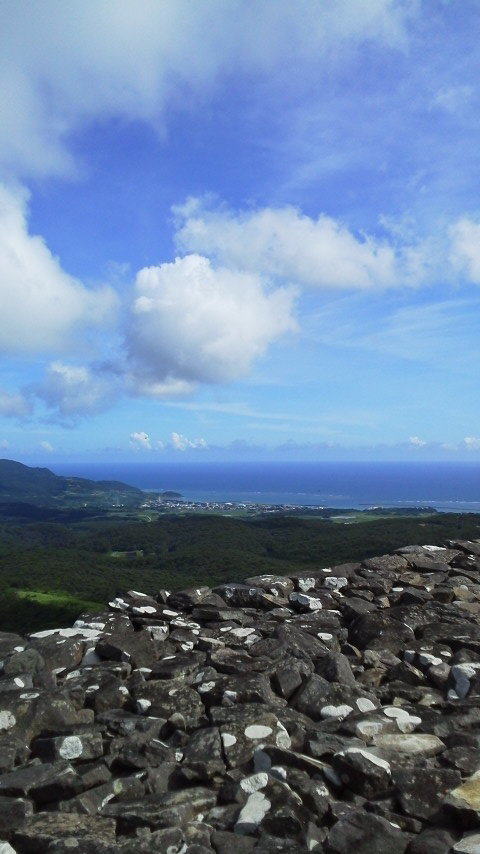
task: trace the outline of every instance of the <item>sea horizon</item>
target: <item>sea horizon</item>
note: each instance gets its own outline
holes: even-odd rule
[[[284,504],[307,507],[320,506],[342,509],[349,508],[363,509],[370,506],[409,507],[427,506],[443,512],[480,512],[480,462],[427,462],[423,461],[407,462],[338,462],[246,461],[224,462],[187,461],[171,462],[94,462],[53,463],[49,466],[54,473],[65,476],[76,476],[96,480],[117,480],[150,492],[176,491],[187,501],[196,501],[268,504]]]

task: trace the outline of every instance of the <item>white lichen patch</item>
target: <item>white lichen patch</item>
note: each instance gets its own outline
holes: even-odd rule
[[[215,686],[215,681],[208,681],[210,682],[205,682],[199,685],[197,690],[201,693],[206,693],[212,690]]]
[[[322,605],[321,600],[315,597],[309,595],[305,593],[292,593],[289,597],[289,601],[293,603],[297,603],[301,606],[307,608],[312,611],[322,609]]]
[[[272,734],[273,731],[271,727],[263,725],[256,724],[247,726],[244,732],[245,736],[249,739],[253,740],[265,738]]]
[[[363,713],[375,710],[376,707],[374,703],[368,698],[361,697],[356,700],[356,704],[358,709]]]
[[[150,700],[142,698],[141,698],[137,700],[136,705],[137,710],[139,714],[145,714],[151,706],[152,704]]]
[[[242,809],[238,818],[235,828],[236,832],[244,832],[249,833],[261,824],[263,819],[271,807],[271,803],[262,792],[258,791],[250,795],[245,805]]]
[[[237,741],[237,739],[234,735],[227,733],[222,733],[221,737],[222,739],[223,746],[226,748],[233,746]]]
[[[358,722],[355,726],[355,733],[358,737],[369,740],[373,739],[383,731],[386,726],[379,721],[369,721],[367,720]]]
[[[379,757],[368,751],[361,748],[352,747],[340,752],[338,755],[349,756],[347,755],[360,754],[367,760],[373,764],[383,769],[390,775],[391,773],[391,769],[390,765],[386,760]]]
[[[315,588],[315,579],[311,577],[306,578],[302,578],[298,580],[298,586],[300,590],[304,593]]]
[[[383,708],[382,712],[389,718],[404,719],[408,719],[410,716],[407,710],[400,707],[391,706]]]
[[[268,774],[264,772],[259,772],[261,773],[254,774],[241,780],[240,786],[246,793],[251,794],[264,788],[268,783]]]
[[[83,744],[81,740],[78,736],[67,736],[62,742],[59,748],[59,755],[65,759],[74,759],[80,757],[83,751]]]
[[[282,781],[286,781],[287,777],[287,773],[286,769],[282,766],[272,766],[269,773],[273,777],[277,779]]]
[[[400,732],[407,734],[413,732],[414,729],[422,723],[422,719],[418,716],[413,715],[409,715],[408,718],[397,718],[397,727]]]
[[[421,651],[418,655],[418,661],[421,666],[437,666],[443,663],[442,659],[430,653]]]
[[[145,614],[154,614],[157,612],[157,608],[153,606],[134,606],[132,609],[133,613],[136,614],[140,615]]]
[[[344,587],[348,585],[348,579],[345,577],[331,577],[324,580],[324,585],[328,588],[332,590],[339,590]]]
[[[255,629],[251,627],[240,627],[238,628],[233,628],[229,630],[232,635],[238,638],[245,638],[254,633]]]
[[[118,597],[108,603],[109,607],[115,610],[128,610],[128,604],[122,599]]]
[[[322,718],[333,718],[340,721],[344,719],[354,711],[352,707],[346,704],[342,704],[338,706],[327,705],[320,709],[320,714]]]
[[[8,710],[3,710],[5,711],[0,711],[0,731],[10,729],[15,726],[16,722],[15,716]]]
[[[291,746],[291,739],[286,729],[283,724],[279,721],[277,721],[277,732],[275,740],[278,747],[285,749],[289,749]]]

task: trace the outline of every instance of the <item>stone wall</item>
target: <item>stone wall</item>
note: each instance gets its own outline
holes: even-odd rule
[[[446,547],[409,546],[389,555],[291,577],[260,576],[212,589],[205,587],[151,597],[132,591],[113,600],[102,615],[82,615],[73,627],[20,636],[0,632],[0,854],[115,854],[208,854],[325,852],[329,854],[473,854],[480,849],[480,542],[449,542]]]

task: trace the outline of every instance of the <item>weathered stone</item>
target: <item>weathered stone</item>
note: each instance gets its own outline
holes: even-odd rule
[[[14,835],[14,844],[19,846],[21,852],[27,854],[42,854],[47,851],[49,844],[60,838],[91,839],[101,843],[115,843],[115,822],[108,818],[51,812],[43,812],[32,816],[22,829],[18,830]]]
[[[480,821],[480,771],[477,771],[466,780],[449,792],[448,796],[445,800],[445,805],[449,812],[452,812],[464,827],[468,827],[477,826]]]
[[[335,824],[329,834],[325,850],[330,854],[381,854],[404,854],[410,838],[383,818],[361,811],[351,810]]]
[[[429,757],[434,756],[445,751],[445,744],[436,736],[423,733],[408,734],[394,733],[381,733],[373,737],[373,744],[381,751],[382,755],[386,753],[395,755],[400,753],[405,755]]]
[[[456,854],[480,854],[480,832],[476,831],[466,834],[452,846],[452,851]],[[419,854],[423,854],[423,852],[419,852]],[[436,852],[432,852],[432,854],[436,854]],[[442,850],[441,854],[443,854]]]
[[[226,831],[214,830],[211,837],[214,850],[219,854],[245,854],[250,854],[256,844],[256,840],[247,836],[242,837],[232,832]]]
[[[440,828],[427,828],[412,840],[408,846],[406,854],[450,854],[454,841],[454,839],[448,831]],[[453,846],[454,851],[458,850]]]
[[[19,829],[33,813],[33,801],[24,798],[8,797],[2,795],[0,798],[0,838],[5,837],[9,837],[12,831]]]
[[[44,803],[71,796],[77,793],[81,785],[81,779],[69,763],[61,761],[54,763],[48,763],[21,767],[0,776],[0,794],[11,795],[16,797],[29,796],[38,803]]]
[[[391,785],[391,769],[389,763],[365,749],[352,747],[333,755],[332,766],[344,787],[368,799],[373,798],[387,791]]]
[[[90,760],[103,756],[103,741],[101,732],[90,731],[82,732],[75,734],[46,738],[37,738],[32,745],[33,754],[40,757],[47,762],[51,762],[60,759],[72,760],[80,758],[83,760]]]
[[[396,790],[399,803],[403,812],[413,817],[432,822],[436,819],[447,794],[461,782],[460,774],[452,769],[444,769],[408,767],[393,770],[392,775]]]
[[[480,806],[476,802],[480,757],[480,623],[480,555],[474,556],[465,550],[420,546],[357,564],[325,568],[290,578],[266,575],[216,589],[198,588],[150,597],[133,590],[112,600],[110,612],[81,616],[73,628],[35,633],[25,640],[0,636],[3,661],[0,683],[0,829],[19,851],[55,854],[152,854],[169,848],[191,854],[296,852],[418,854],[476,851]],[[90,822],[102,818],[114,829],[109,838],[77,832],[61,822],[69,817]],[[32,822],[48,815],[49,832],[35,834]],[[446,828],[451,826],[469,830],[455,843]]]
[[[131,663],[132,667],[139,667],[151,665],[158,656],[157,648],[153,639],[148,632],[138,632],[133,634],[127,633],[121,633],[113,634],[98,641],[94,649],[102,659],[117,661],[125,661]]]

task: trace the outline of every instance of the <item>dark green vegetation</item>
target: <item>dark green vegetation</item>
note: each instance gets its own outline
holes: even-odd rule
[[[63,514],[73,508],[103,508],[122,505],[136,507],[144,500],[145,494],[140,489],[115,481],[93,481],[81,478],[57,476],[46,468],[31,468],[13,460],[0,459],[0,514],[6,516],[19,515],[30,518],[37,518],[39,514],[52,514],[54,509],[59,509]]]
[[[385,553],[406,544],[423,543],[442,545],[449,538],[480,538],[480,514],[438,514],[432,516],[380,518],[358,524],[343,524],[325,519],[312,519],[275,515],[246,519],[208,515],[166,516],[152,522],[81,521],[57,522],[0,523],[0,628],[25,633],[35,629],[70,624],[83,609],[103,608],[111,597],[130,588],[153,594],[160,588],[179,589],[192,585],[237,581],[258,573],[288,574]]]

